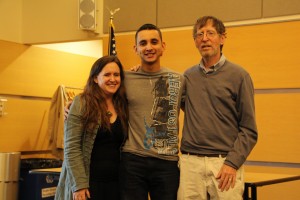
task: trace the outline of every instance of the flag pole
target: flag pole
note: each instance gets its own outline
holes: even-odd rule
[[[114,30],[115,29],[113,24],[114,14],[120,10],[120,8],[118,8],[113,11],[114,10],[109,10],[110,14],[109,32],[109,36],[108,51],[108,55],[112,55],[116,56],[117,55],[116,48],[116,43],[115,39]]]

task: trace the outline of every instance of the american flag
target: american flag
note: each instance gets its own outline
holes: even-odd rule
[[[109,55],[113,55],[115,56],[117,55],[116,48],[116,44],[114,32],[114,27],[112,17],[110,20],[109,35],[108,53]]]

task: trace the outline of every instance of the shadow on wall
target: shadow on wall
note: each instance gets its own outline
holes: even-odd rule
[[[27,45],[19,44],[11,42],[3,41],[0,40],[0,47],[1,49],[5,49],[5,51],[1,51],[0,58],[0,73],[23,53],[31,46]]]

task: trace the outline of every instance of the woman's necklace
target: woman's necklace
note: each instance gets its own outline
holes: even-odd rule
[[[112,117],[113,114],[109,111],[106,112],[107,117],[110,117],[108,118]]]

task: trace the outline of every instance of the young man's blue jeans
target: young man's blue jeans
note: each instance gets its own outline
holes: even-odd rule
[[[148,200],[148,193],[149,193],[151,200],[177,200],[177,192],[179,184],[179,170],[177,161],[172,161],[164,160],[152,157],[145,157],[139,156],[129,153],[122,153],[121,160],[120,173],[121,200]]]

